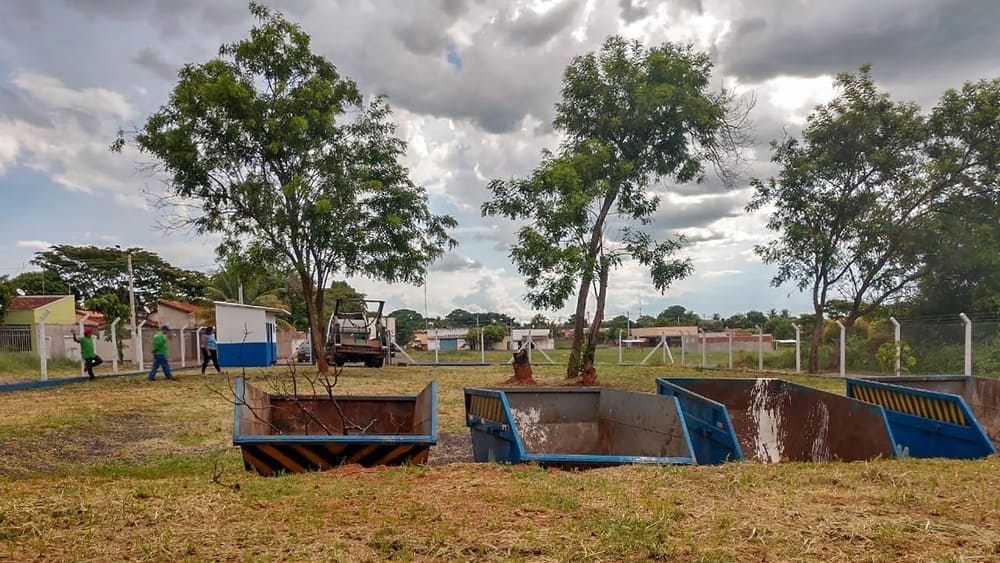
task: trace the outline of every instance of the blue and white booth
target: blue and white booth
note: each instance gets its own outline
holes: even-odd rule
[[[220,367],[266,367],[278,362],[276,315],[290,315],[282,309],[216,301],[214,305],[216,314],[216,335]]]

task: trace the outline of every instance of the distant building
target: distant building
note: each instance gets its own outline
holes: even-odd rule
[[[203,307],[185,302],[163,299],[159,299],[157,310],[149,317],[158,325],[166,324],[173,329],[183,327],[196,327],[198,324],[197,314]]]
[[[215,301],[217,341],[220,366],[227,367],[266,367],[274,364],[279,360],[277,315],[290,315],[287,311],[276,308]]]
[[[76,327],[77,316],[74,295],[43,295],[41,296],[20,296],[13,298],[3,315],[4,324],[0,325],[0,351],[17,352],[32,352],[38,355],[38,342],[37,325],[47,310],[45,336],[48,340],[48,357],[53,358],[65,357],[67,355],[65,341]]]
[[[691,338],[696,338],[698,334],[698,327],[694,326],[665,326],[663,327],[644,327],[640,328],[634,327],[629,330],[629,339],[641,339],[646,341],[646,345],[654,346],[660,343],[662,338],[666,338],[668,345],[673,346],[680,346],[682,338],[686,341]]]
[[[554,349],[554,339],[552,338],[550,329],[544,328],[535,328],[531,329],[512,329],[510,339],[510,349],[515,350],[519,349],[529,341],[534,349],[550,350]]]
[[[470,346],[466,338],[469,328],[434,328],[427,330],[419,330],[414,333],[414,341],[422,348],[426,350],[469,350]]]

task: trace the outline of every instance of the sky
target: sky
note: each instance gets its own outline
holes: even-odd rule
[[[807,312],[811,300],[791,285],[770,287],[776,268],[760,263],[752,247],[768,240],[767,209],[750,215],[743,210],[752,193],[750,178],[772,176],[769,141],[798,133],[812,108],[835,97],[834,76],[871,62],[876,81],[896,99],[912,100],[929,110],[944,91],[968,81],[1000,76],[1000,2],[993,0],[847,0],[828,2],[800,0],[556,0],[544,1],[500,0],[367,1],[273,0],[265,3],[297,22],[312,36],[314,50],[328,58],[365,93],[388,95],[400,136],[409,144],[405,161],[413,180],[427,189],[432,212],[453,214],[460,226],[451,233],[460,245],[431,266],[424,288],[359,279],[347,281],[371,297],[386,300],[388,309],[408,308],[443,316],[453,309],[506,312],[524,320],[535,314],[523,299],[526,289],[508,254],[517,237],[516,224],[480,215],[490,179],[525,176],[537,165],[543,148],[556,148],[560,138],[551,126],[564,66],[616,33],[652,46],[667,41],[690,43],[714,60],[712,84],[757,99],[752,115],[755,139],[744,179],[728,187],[711,177],[700,184],[656,186],[664,197],[649,229],[659,236],[683,234],[689,241],[680,254],[692,258],[695,273],[659,294],[642,267],[628,262],[612,274],[606,316],[655,314],[676,303],[705,316],[771,309]],[[143,246],[181,267],[207,271],[214,268],[216,237],[164,231],[153,199],[165,187],[143,172],[144,158],[131,149],[116,155],[107,150],[117,131],[137,127],[167,99],[180,65],[210,60],[222,44],[244,38],[252,24],[246,2],[239,0],[6,0],[0,3],[0,276],[30,270],[32,254],[53,244]],[[567,318],[569,306],[559,311],[538,311],[552,318]]]

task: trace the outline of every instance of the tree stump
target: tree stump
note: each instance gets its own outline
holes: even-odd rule
[[[594,386],[598,385],[597,378],[597,373],[594,367],[592,360],[587,360],[584,364],[580,386]]]
[[[514,376],[506,381],[505,384],[528,385],[538,385],[537,381],[533,379],[532,369],[528,357],[528,353],[526,349],[522,349],[513,354],[513,362]]]

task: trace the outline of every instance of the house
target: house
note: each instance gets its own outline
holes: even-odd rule
[[[76,308],[74,295],[40,295],[38,296],[20,296],[13,298],[3,316],[4,324],[0,326],[0,350],[38,353],[38,343],[37,326],[44,314],[48,313],[45,319],[45,336],[49,358],[66,357],[65,341],[76,327]]]
[[[196,327],[198,324],[197,313],[202,309],[199,306],[184,302],[164,299],[160,299],[155,313],[151,317],[157,325],[161,325],[166,324],[172,328],[189,327]]]
[[[550,329],[544,328],[531,328],[527,329],[511,329],[510,349],[517,350],[524,346],[530,341],[532,348],[536,349],[549,350],[554,349],[554,339],[552,338]]]
[[[637,339],[645,340],[647,345],[654,346],[660,343],[662,338],[666,338],[667,342],[669,346],[680,346],[682,338],[686,343],[696,339],[699,332],[697,326],[666,326],[664,327],[644,327],[642,328],[634,327],[629,330],[629,339]]]
[[[424,350],[468,350],[470,347],[466,339],[469,329],[467,328],[434,328],[427,330],[419,330],[414,333],[414,339]]]
[[[216,334],[220,367],[265,367],[275,364],[279,359],[278,342],[277,315],[290,315],[286,310],[276,308],[215,301]]]

